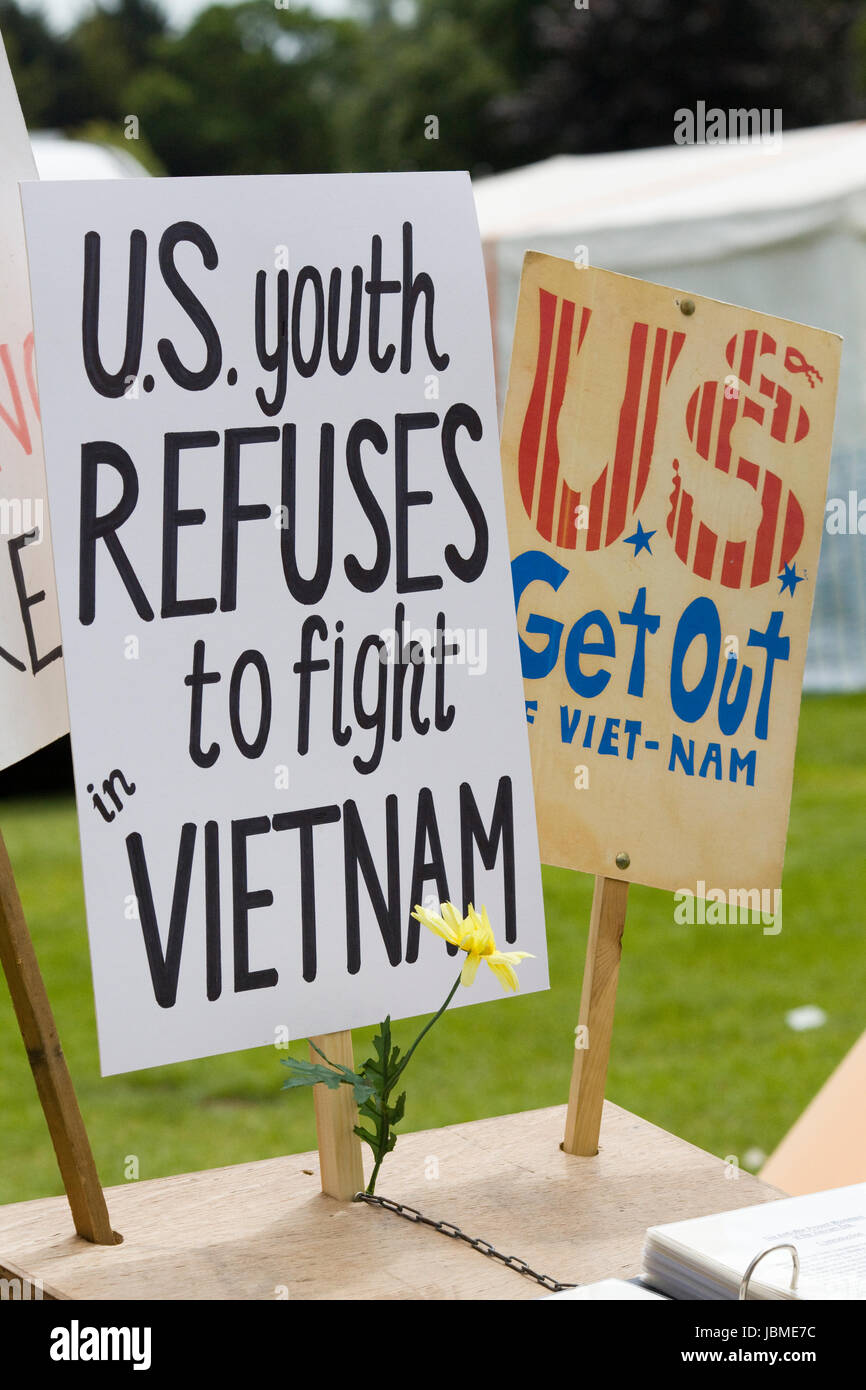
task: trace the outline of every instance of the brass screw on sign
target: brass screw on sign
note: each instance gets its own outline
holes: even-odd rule
[[[693,300],[687,298],[680,301],[679,306],[682,313],[687,316],[693,315],[695,311],[695,304]]]
[[[621,870],[626,870],[630,865],[630,857],[628,853],[624,851],[617,853],[615,860],[616,866]]]

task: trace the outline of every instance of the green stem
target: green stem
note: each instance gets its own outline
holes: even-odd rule
[[[315,1043],[311,1037],[306,1040],[313,1049],[333,1070],[338,1071],[345,1070],[345,1069],[334,1064]]]
[[[375,1163],[366,1190],[368,1195],[374,1195],[376,1181],[387,1151],[386,1146],[390,1136],[390,1126],[387,1119],[388,1100],[392,1091],[414,1052],[423,1038],[445,1011],[453,998],[462,978],[462,970],[441,1007],[429,1020],[408,1051],[395,1071],[381,1097],[382,1120],[379,1136],[379,1144],[376,1154]]]
[[[379,1143],[376,1152],[374,1167],[365,1192],[369,1195],[373,1195],[376,1181],[387,1151],[386,1146],[390,1136],[390,1127],[387,1117],[388,1100],[392,1091],[422,1039],[446,1010],[453,998],[461,981],[462,975],[461,971],[444,1002],[439,1009],[429,1020],[411,1046],[392,1076],[389,1083],[379,1098],[382,1115],[379,1130]],[[308,1040],[315,1051],[333,1070],[346,1073],[346,1069],[333,1063],[312,1040]]]
[[[391,1086],[393,1086],[407,1065],[417,1047],[423,1038],[445,1011],[453,998],[461,981],[462,975],[461,971],[443,1004],[437,1012],[430,1019],[416,1039],[402,1060],[394,1074]]]
[[[383,1118],[383,1126],[380,1130],[379,1142],[379,1146],[376,1153],[374,1166],[366,1190],[367,1195],[374,1195],[375,1185],[379,1171],[386,1155],[384,1151],[385,1143],[388,1137],[389,1129],[387,1119]],[[383,1109],[385,1104],[383,1100]]]

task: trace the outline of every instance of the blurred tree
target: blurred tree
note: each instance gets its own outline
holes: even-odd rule
[[[100,4],[60,40],[37,13],[21,13],[15,0],[0,0],[0,22],[30,125],[114,130],[131,114],[139,116],[142,134],[167,172],[182,174],[358,169],[504,168],[564,152],[592,152],[670,143],[677,108],[696,106],[781,108],[785,129],[860,116],[866,70],[866,7],[863,0],[588,0],[495,0],[355,0],[352,17],[333,20],[289,0],[251,0],[206,8],[182,33],[169,30],[157,0],[121,0]]]
[[[346,167],[399,168],[467,167],[476,172],[520,165],[563,152],[594,152],[666,144],[672,140],[675,110],[705,101],[707,106],[780,108],[785,129],[855,118],[862,112],[866,16],[863,0],[704,0],[688,5],[681,0],[590,0],[581,8],[572,0],[417,0],[411,8],[389,0],[358,0],[363,22],[359,82],[338,107],[341,160]],[[439,116],[439,141],[425,140],[425,116]]]
[[[277,10],[271,0],[255,0],[236,6],[213,6],[199,15],[184,34],[164,36],[153,46],[151,60],[125,87],[126,109],[139,115],[142,130],[159,158],[172,174],[212,174],[326,171],[335,167],[334,113],[345,83],[354,76],[353,53],[357,27],[350,21],[325,20],[305,9]]]
[[[508,73],[478,27],[474,11],[462,5],[421,0],[410,23],[395,19],[388,3],[376,3],[369,21],[360,31],[357,46],[357,81],[342,93],[336,116],[340,168],[379,170],[476,168],[488,164],[494,135],[488,113],[494,98],[508,86]]]
[[[527,163],[557,153],[625,149],[671,142],[677,107],[781,107],[785,129],[855,118],[861,113],[866,57],[866,6],[858,0],[586,0],[472,0],[356,0],[351,18],[336,19],[266,0],[212,6],[180,33],[169,30],[158,0],[116,0],[83,17],[67,39],[57,38],[39,14],[21,12],[14,0],[0,0],[0,20],[29,125],[118,130],[127,114],[138,115],[143,138],[170,174],[467,167],[476,172]]]
[[[506,163],[525,163],[562,152],[593,152],[667,144],[672,139],[675,110],[704,101],[708,107],[781,109],[783,127],[789,129],[855,118],[862,113],[862,70],[856,63],[857,30],[865,15],[862,0],[707,0],[687,6],[679,0],[592,0],[587,9],[578,9],[568,0],[531,5],[530,75],[523,86],[493,101],[499,138],[496,158]],[[481,0],[488,4],[509,8],[509,0]]]
[[[40,11],[20,11],[15,0],[0,0],[0,28],[26,121],[31,128],[64,128],[68,123],[75,104],[76,64],[68,43],[53,33]]]
[[[127,95],[132,78],[149,60],[156,42],[167,30],[165,17],[153,0],[121,0],[112,10],[100,5],[79,21],[68,41],[75,67],[77,87],[77,105],[82,117],[121,120],[128,114]]]
[[[437,19],[445,16],[462,19],[471,28],[479,47],[497,64],[507,83],[517,86],[537,67],[538,57],[536,38],[540,13],[548,8],[547,0],[474,0],[470,7],[462,0],[419,0],[418,17],[426,28],[432,27]]]

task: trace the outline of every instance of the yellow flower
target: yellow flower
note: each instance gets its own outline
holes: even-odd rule
[[[472,985],[481,959],[485,960],[504,988],[518,991],[519,985],[513,966],[532,954],[520,951],[510,952],[498,952],[486,908],[482,907],[480,915],[470,903],[467,917],[462,918],[453,904],[449,902],[440,904],[440,913],[434,912],[417,905],[412,916],[450,944],[458,947],[467,953],[461,976],[462,985]]]

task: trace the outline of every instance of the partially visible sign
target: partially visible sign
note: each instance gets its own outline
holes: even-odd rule
[[[502,442],[513,576],[543,862],[703,895],[708,885],[753,891],[777,889],[781,879],[803,671],[822,531],[841,340],[830,333],[532,252],[524,264]]]
[[[415,904],[486,904],[501,947],[532,951],[520,978],[527,990],[547,987],[540,872],[509,570],[483,263],[468,175],[442,173],[29,184],[24,190],[52,511],[66,522],[55,543],[102,1066],[109,1073],[425,1012],[439,1007],[461,964],[410,916]],[[496,997],[500,986],[486,969],[456,1003]]]
[[[36,178],[31,148],[6,56],[0,39],[0,356],[0,769],[9,766],[64,734],[68,730],[57,605],[52,560],[35,368],[31,306],[18,180]]]

